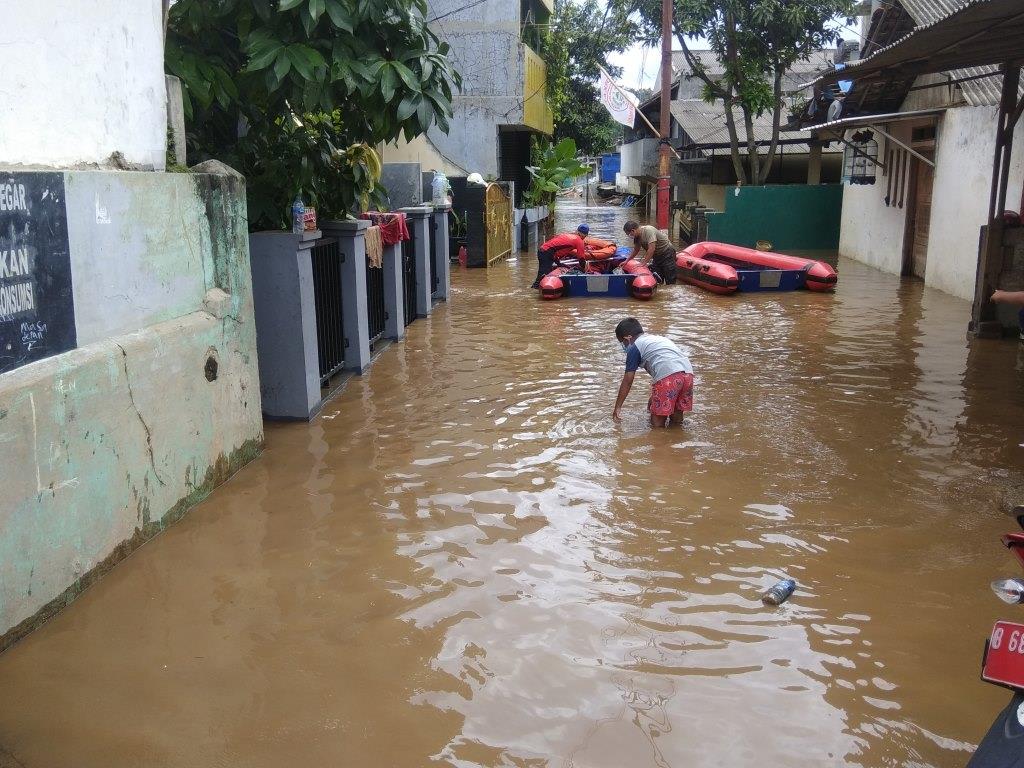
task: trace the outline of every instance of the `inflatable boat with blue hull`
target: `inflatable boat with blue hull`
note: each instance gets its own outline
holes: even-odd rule
[[[735,292],[788,291],[803,289],[821,292],[835,290],[837,275],[833,267],[825,262],[747,248],[730,244],[706,241],[693,244],[677,254],[678,279],[717,294],[730,294]]]
[[[566,263],[553,270],[540,281],[541,296],[545,299],[554,299],[566,297],[597,297],[650,299],[653,295],[657,281],[644,264],[629,258],[632,248],[618,248],[613,256],[608,259],[608,274],[589,274],[579,271],[575,262]],[[621,267],[621,275],[611,272]]]

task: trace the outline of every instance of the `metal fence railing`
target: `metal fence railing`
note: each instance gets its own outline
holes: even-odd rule
[[[417,303],[417,280],[415,234],[410,230],[410,239],[401,243],[403,275],[404,309],[404,322],[407,327],[416,319],[418,310]]]
[[[367,305],[369,340],[371,348],[384,336],[386,322],[385,293],[383,268],[372,266],[367,256],[366,278],[367,290]]]
[[[438,298],[439,280],[439,270],[436,263],[437,245],[438,223],[435,216],[430,216],[429,231],[429,249],[428,262],[431,266],[430,272],[431,276],[431,292],[432,298]],[[445,244],[445,250],[447,250],[447,244]]]
[[[317,341],[319,361],[319,373],[321,386],[326,386],[332,376],[344,367],[345,340],[342,297],[341,256],[338,241],[331,238],[323,238],[311,250]]]

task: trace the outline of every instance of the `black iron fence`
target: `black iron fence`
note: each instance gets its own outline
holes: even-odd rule
[[[323,238],[311,250],[317,341],[319,360],[319,373],[321,386],[326,386],[331,377],[344,367],[345,340],[342,297],[341,255],[337,239]]]
[[[385,304],[385,293],[383,268],[378,266],[372,266],[369,257],[367,257],[366,273],[367,295],[367,305],[369,340],[371,347],[383,337],[387,318]]]
[[[429,219],[430,223],[429,228],[429,249],[427,262],[430,266],[431,284],[431,292],[432,298],[438,298],[439,276],[439,270],[435,261],[437,250],[437,237],[438,223],[435,216],[431,215]]]
[[[410,239],[403,241],[401,245],[403,276],[404,306],[404,321],[406,326],[410,325],[417,317],[417,279],[415,236],[410,228]]]

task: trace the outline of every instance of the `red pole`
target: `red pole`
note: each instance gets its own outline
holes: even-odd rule
[[[671,153],[669,142],[671,133],[670,113],[671,79],[672,72],[671,61],[672,56],[671,41],[673,14],[673,0],[662,0],[662,55],[661,78],[660,131],[662,137],[660,146],[658,190],[657,195],[657,227],[662,230],[668,230],[669,224]]]

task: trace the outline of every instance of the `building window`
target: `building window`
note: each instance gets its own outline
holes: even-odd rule
[[[844,167],[842,181],[849,184],[866,185],[871,185],[875,183],[877,165],[878,147],[871,131],[865,130],[854,133],[849,139],[844,149]]]

